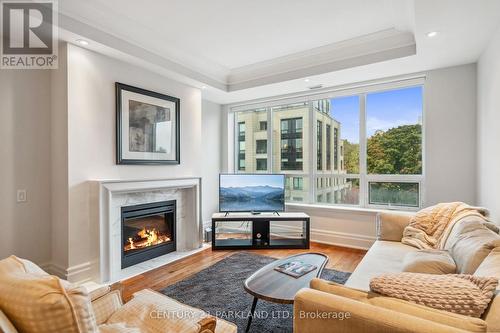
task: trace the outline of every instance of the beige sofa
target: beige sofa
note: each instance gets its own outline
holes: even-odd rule
[[[411,214],[380,213],[377,218],[377,240],[364,257],[344,286],[318,279],[312,281],[309,289],[303,289],[295,296],[294,313],[294,332],[353,332],[357,333],[396,332],[426,332],[500,332],[500,301],[499,290],[482,318],[474,318],[434,309],[394,298],[386,297],[370,292],[369,283],[371,278],[383,273],[392,272],[401,272],[403,267],[403,259],[407,253],[418,249],[400,243],[404,228],[409,223]],[[500,279],[500,248],[494,248],[474,274],[481,276],[494,276]],[[459,227],[455,226],[452,232]]]
[[[123,304],[120,290],[113,290],[107,285],[88,292],[83,286],[76,286],[47,274],[32,262],[12,256],[0,261],[0,332],[5,333],[30,332],[42,332],[89,333],[165,333],[169,332],[196,333],[237,333],[236,325],[209,315],[201,310],[187,306],[157,292],[147,289],[135,293],[130,301]]]

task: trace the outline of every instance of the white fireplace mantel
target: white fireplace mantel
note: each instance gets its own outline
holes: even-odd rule
[[[201,178],[179,178],[177,179],[140,180],[133,181],[127,180],[106,180],[92,181],[92,201],[95,205],[91,206],[93,238],[94,243],[92,247],[93,267],[92,280],[99,283],[110,283],[122,280],[177,260],[203,249],[203,227],[201,215]],[[121,207],[176,199],[177,206],[176,231],[176,251],[124,269],[121,268],[121,250],[123,246],[121,236]]]

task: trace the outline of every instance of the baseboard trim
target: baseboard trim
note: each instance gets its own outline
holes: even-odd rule
[[[91,272],[92,266],[90,262],[87,262],[82,264],[76,265],[66,268],[65,268],[54,263],[47,264],[45,270],[51,274],[55,275],[63,279],[71,282],[80,284],[86,282],[91,281]]]
[[[314,242],[357,249],[368,249],[372,246],[376,239],[375,237],[364,235],[349,233],[339,232],[330,230],[322,229],[311,228],[310,240]],[[277,225],[273,228],[278,228],[284,231],[293,231],[299,233],[303,230],[299,227],[279,225]]]
[[[326,244],[339,246],[351,248],[367,250],[372,246],[376,239],[375,237],[363,235],[348,233],[337,232],[329,230],[311,229],[311,241]]]

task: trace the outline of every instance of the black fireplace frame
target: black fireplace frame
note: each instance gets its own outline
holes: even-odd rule
[[[156,202],[152,203],[121,207],[121,268],[123,269],[165,254],[176,251],[176,200],[170,200],[168,201]],[[173,217],[171,241],[159,244],[142,250],[142,251],[130,254],[126,254],[123,248],[123,232],[125,220],[137,217],[144,217],[162,214],[173,214]]]

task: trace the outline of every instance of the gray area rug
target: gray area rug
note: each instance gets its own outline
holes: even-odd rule
[[[265,256],[244,252],[238,252],[201,271],[190,277],[164,289],[162,293],[185,304],[202,309],[210,314],[234,323],[238,326],[238,332],[244,332],[245,330],[253,298],[243,288],[244,281],[257,270],[276,259]],[[259,300],[256,309],[256,316],[253,320],[250,331],[262,333],[271,332],[292,332],[292,325],[293,305],[279,304]],[[330,269],[324,269],[320,278],[338,283],[344,284],[351,274]]]

